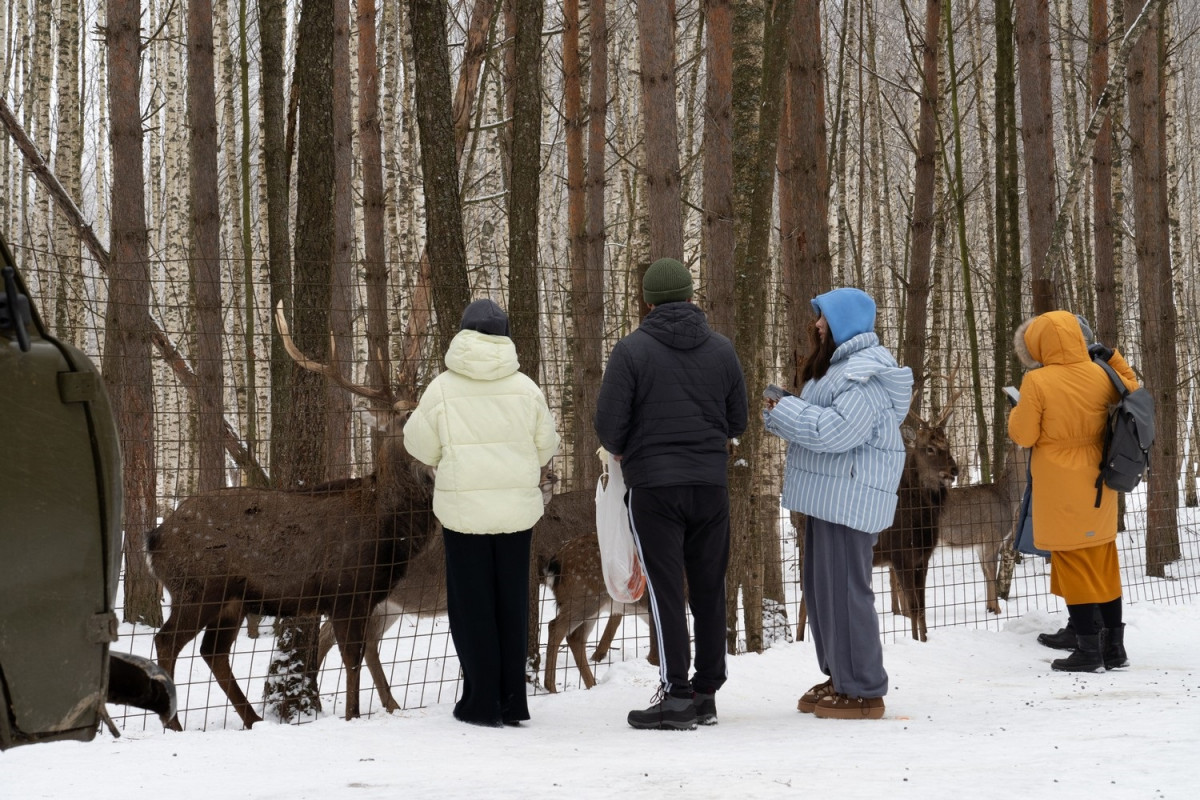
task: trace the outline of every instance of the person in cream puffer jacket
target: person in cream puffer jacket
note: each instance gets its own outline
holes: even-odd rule
[[[446,552],[448,613],[452,636],[464,675],[462,695],[454,709],[456,719],[490,727],[528,720],[524,668],[526,654],[531,528],[543,515],[544,503],[539,485],[541,470],[558,450],[560,439],[543,393],[534,382],[520,371],[505,312],[492,300],[478,300],[466,307],[459,332],[450,343],[445,358],[446,370],[431,382],[404,428],[404,446],[414,458],[436,468],[433,510],[442,525]]]

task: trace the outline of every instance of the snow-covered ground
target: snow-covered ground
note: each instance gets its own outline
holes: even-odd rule
[[[646,623],[626,618],[609,663],[596,666],[597,687],[584,691],[565,647],[558,653],[558,695],[530,688],[531,721],[519,728],[483,729],[458,723],[450,716],[459,673],[444,617],[403,619],[386,637],[380,652],[393,692],[405,711],[383,714],[364,669],[361,720],[344,721],[344,675],[334,652],[320,675],[324,715],[300,726],[265,721],[245,732],[192,645],[183,652],[176,674],[185,733],[164,732],[156,719],[113,708],[124,735],[114,740],[103,730],[92,743],[66,742],[25,746],[0,754],[0,800],[155,798],[473,798],[744,797],[993,798],[1185,798],[1200,790],[1200,509],[1179,509],[1182,558],[1167,567],[1167,578],[1147,578],[1144,566],[1144,498],[1130,494],[1130,528],[1120,539],[1130,668],[1096,675],[1055,674],[1048,663],[1063,654],[1036,644],[1036,634],[1066,624],[1062,603],[1047,593],[1047,565],[1035,557],[1018,564],[1002,616],[988,615],[973,551],[939,548],[929,571],[929,642],[908,639],[908,620],[891,614],[886,572],[876,569],[875,582],[891,688],[883,721],[826,721],[796,712],[797,696],[820,679],[811,642],[777,641],[763,653],[731,656],[728,683],[718,696],[719,726],[688,732],[634,731],[624,721],[630,708],[647,706],[658,684],[658,672],[643,660],[648,646]],[[272,638],[249,639],[243,632],[235,648],[234,669],[244,690],[260,704]],[[124,624],[117,648],[152,657],[152,629]],[[797,602],[791,531],[781,519],[788,612],[794,621]],[[544,593],[542,623],[554,615],[553,599]]]
[[[764,653],[731,657],[729,683],[718,696],[720,725],[691,732],[634,731],[624,721],[628,709],[648,703],[657,683],[657,672],[640,659],[600,668],[598,686],[530,697],[531,721],[519,728],[482,729],[453,721],[450,702],[349,722],[330,715],[303,726],[261,723],[252,730],[128,730],[119,740],[102,733],[91,743],[66,742],[20,747],[0,755],[0,797],[9,800],[154,797],[197,798],[461,798],[670,797],[1177,798],[1196,797],[1200,748],[1200,604],[1136,604],[1127,609],[1130,669],[1095,675],[1058,674],[1048,668],[1056,653],[1037,645],[1034,634],[1063,625],[1065,616],[1035,610],[994,630],[958,627],[933,630],[927,643],[899,640],[885,644],[885,663],[892,679],[885,719],[875,722],[826,721],[796,712],[796,697],[819,679],[810,641],[779,644]]]

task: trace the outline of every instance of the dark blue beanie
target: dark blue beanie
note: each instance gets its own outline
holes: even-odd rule
[[[489,335],[508,336],[509,332],[509,320],[503,309],[491,299],[481,299],[470,303],[463,314],[460,325],[460,330],[472,330]]]

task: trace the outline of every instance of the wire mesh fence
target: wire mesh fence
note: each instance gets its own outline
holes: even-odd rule
[[[534,377],[543,387],[565,440],[556,462],[556,497],[573,496],[573,519],[535,545],[536,630],[531,630],[529,673],[533,692],[576,690],[585,687],[576,659],[583,657],[600,680],[613,661],[645,661],[651,652],[651,627],[639,609],[612,609],[591,564],[590,589],[577,591],[576,631],[548,649],[548,628],[561,609],[553,590],[543,581],[559,549],[574,536],[594,536],[587,523],[594,487],[579,475],[573,385],[577,371],[570,344],[577,328],[562,275],[551,271],[542,284],[539,321],[540,369]],[[1061,601],[1049,593],[1047,563],[1037,557],[1009,560],[1013,495],[1002,492],[963,510],[955,530],[932,552],[926,589],[929,636],[950,625],[995,629],[1032,610],[1065,611]],[[437,558],[420,567],[415,556],[379,641],[378,660],[397,709],[415,709],[453,700],[459,688],[459,670],[444,610],[444,578]],[[1145,482],[1125,498],[1119,547],[1127,602],[1177,603],[1194,600],[1200,590],[1200,511],[1186,503],[1189,472],[1182,466],[1175,493],[1151,496]],[[271,404],[271,314],[268,285],[251,285],[249,299],[227,263],[230,292],[223,309],[222,363],[224,419],[256,464],[271,474],[273,413],[291,413],[288,404]],[[957,382],[930,380],[925,408],[942,413],[958,388],[984,399],[984,422],[967,401],[956,408],[944,426],[959,468],[958,486],[983,484],[985,455],[990,471],[998,466],[985,442],[993,441],[991,408],[1000,388],[988,366],[971,375],[954,369],[971,346],[958,319],[962,300],[950,294],[932,323],[925,374]],[[197,410],[178,369],[156,354],[153,366],[155,480],[158,518],[168,517],[184,499],[198,494]],[[62,339],[78,345],[99,364],[104,347],[105,279],[85,261],[76,283],[55,272],[59,261],[17,248],[43,317]],[[735,593],[740,623],[731,643],[734,650],[745,650],[745,619],[761,619],[765,646],[801,636],[801,556],[791,516],[781,508],[778,518],[778,558],[782,584],[762,607],[748,608]],[[201,636],[183,646],[175,667],[181,721],[187,729],[220,729],[241,724],[206,662],[214,642]],[[274,618],[243,620],[240,616],[222,621],[231,643],[231,671],[252,706],[261,709],[277,650]],[[186,291],[165,265],[156,265],[152,282],[152,319],[185,361],[191,357],[194,320]],[[354,417],[344,435],[342,463],[326,464],[327,491],[366,486],[379,473],[378,436],[362,418]],[[1167,565],[1164,576],[1149,577],[1146,566],[1146,510],[1152,505],[1176,510],[1180,557]],[[388,320],[393,364],[416,355],[417,390],[442,366],[431,335],[415,351],[406,351],[411,310],[397,293]],[[602,352],[633,327],[636,313],[624,276],[609,275]],[[345,713],[347,673],[336,644],[316,671],[323,713]],[[351,353],[344,354],[350,380],[366,384],[365,307],[358,287],[349,308]],[[883,637],[892,641],[912,635],[910,620],[895,611],[887,568],[875,570],[876,599]],[[767,370],[778,384],[788,381],[795,336],[773,324],[768,335]],[[880,292],[877,329],[885,346],[896,352],[903,313],[899,292]],[[1184,372],[1179,389],[1181,431],[1191,431],[1197,355],[1184,344],[1181,355]],[[154,658],[156,626],[125,621],[115,648]],[[769,436],[758,474],[777,497],[784,451],[782,443]],[[389,710],[377,690],[380,677],[364,669],[359,698],[364,715]],[[113,707],[116,724],[129,728],[158,727],[155,717]],[[224,479],[228,487],[248,483],[251,471],[227,457]],[[224,511],[230,529],[252,506],[231,502]],[[767,320],[785,319],[782,290],[766,313]],[[992,353],[992,335],[984,318],[977,350]],[[279,565],[290,561],[286,536],[277,543]],[[751,386],[751,424],[756,425],[759,387]],[[1178,445],[1185,461],[1196,445],[1187,435]],[[545,668],[551,660],[555,666],[555,687],[545,686]],[[229,575],[229,582],[252,580],[259,575]],[[1139,356],[1135,341],[1128,354],[1135,367]],[[604,651],[596,663],[589,660],[598,647]],[[172,599],[163,594],[164,615]],[[256,555],[270,564],[270,551]]]

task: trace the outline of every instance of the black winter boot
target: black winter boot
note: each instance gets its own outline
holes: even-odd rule
[[[1125,626],[1123,622],[1119,627],[1104,629],[1104,640],[1103,661],[1106,669],[1110,670],[1127,667],[1129,662],[1123,642],[1123,635]]]
[[[1051,664],[1052,669],[1056,671],[1079,672],[1104,672],[1104,662],[1101,656],[1101,634],[1076,637],[1076,648],[1068,658],[1054,660]]]
[[[1068,620],[1066,627],[1060,629],[1055,633],[1043,633],[1038,635],[1037,640],[1040,644],[1053,649],[1068,650],[1073,650],[1076,646],[1076,634],[1072,623]]]

